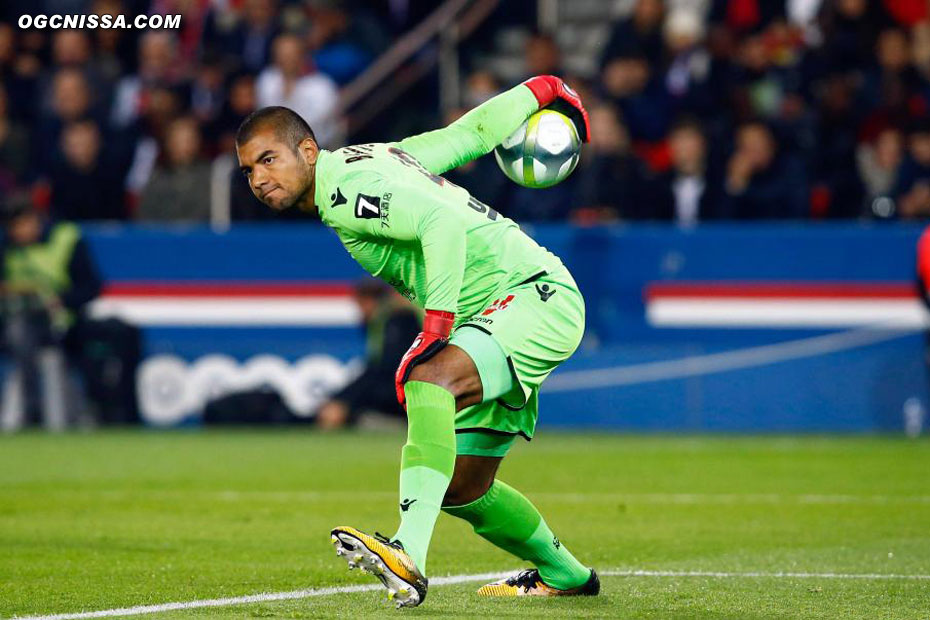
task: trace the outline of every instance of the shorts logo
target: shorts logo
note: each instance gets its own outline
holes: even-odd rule
[[[538,283],[535,287],[537,292],[539,295],[542,302],[546,302],[551,296],[555,294],[556,290],[550,288],[548,284],[544,284],[540,285]]]
[[[355,204],[355,217],[362,219],[380,219],[381,215],[381,207],[380,209],[381,198],[377,196],[370,196],[359,194]]]
[[[503,299],[498,299],[493,302],[491,306],[482,312],[482,316],[487,316],[498,310],[502,310],[506,309],[510,302],[514,299],[514,295],[509,295]]]

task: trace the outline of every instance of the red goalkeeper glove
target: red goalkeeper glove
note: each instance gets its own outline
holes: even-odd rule
[[[522,83],[531,90],[538,101],[539,109],[549,107],[564,114],[573,120],[582,142],[588,143],[590,136],[590,131],[588,114],[584,107],[578,94],[559,78],[551,75],[535,76]]]
[[[405,406],[404,384],[408,379],[414,366],[428,360],[438,353],[448,342],[455,317],[454,313],[432,310],[426,310],[423,326],[423,329],[403,357],[395,375],[395,384],[397,397],[400,404]]]

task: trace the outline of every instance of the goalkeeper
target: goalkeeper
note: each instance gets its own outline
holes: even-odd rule
[[[371,536],[351,527],[336,527],[331,534],[338,555],[379,577],[398,606],[417,606],[427,596],[427,550],[440,510],[469,522],[480,537],[536,566],[511,578],[483,586],[477,593],[490,596],[556,595],[596,595],[600,589],[597,573],[581,564],[557,538],[533,504],[517,490],[494,477],[500,463],[519,435],[528,441],[534,435],[540,385],[550,372],[574,352],[584,331],[584,301],[574,281],[557,256],[538,245],[513,222],[441,177],[442,173],[488,153],[539,108],[552,107],[571,115],[584,142],[588,137],[587,115],[578,96],[555,76],[538,76],[484,103],[448,127],[389,144],[364,144],[331,151],[320,150],[310,127],[293,111],[278,106],[257,110],[240,125],[236,140],[239,163],[256,197],[275,210],[295,207],[316,215],[337,234],[349,253],[368,271],[426,310],[423,329],[401,361],[395,379],[398,401],[407,408],[408,436],[402,451],[399,487],[400,527],[392,538]]]

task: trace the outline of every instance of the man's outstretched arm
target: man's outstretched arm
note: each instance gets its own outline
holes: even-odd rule
[[[398,146],[418,160],[433,174],[441,174],[488,153],[510,135],[531,115],[537,110],[554,104],[556,108],[573,116],[583,141],[588,141],[587,114],[576,94],[559,79],[553,76],[537,76],[491,99],[475,108],[447,127],[410,137],[400,142]]]

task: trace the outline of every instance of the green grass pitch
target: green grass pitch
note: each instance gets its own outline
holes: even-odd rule
[[[601,597],[580,599],[479,599],[473,594],[480,581],[432,587],[423,607],[394,611],[379,592],[340,593],[290,600],[154,613],[141,618],[515,617],[724,618],[930,618],[930,578],[930,552],[930,441],[870,437],[688,437],[542,434],[531,444],[520,443],[502,465],[501,477],[528,494],[564,543],[586,563],[605,573]],[[59,435],[30,434],[0,437],[0,617],[78,612],[274,592],[370,584],[370,578],[348,570],[332,551],[328,531],[340,523],[391,534],[397,523],[396,488],[401,434],[321,434],[295,429],[275,431],[207,432],[131,432]],[[430,556],[430,576],[512,571],[525,565],[474,536],[467,525],[443,514],[437,528]]]

